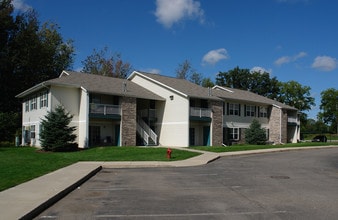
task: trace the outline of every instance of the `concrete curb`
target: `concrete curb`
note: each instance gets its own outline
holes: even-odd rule
[[[32,219],[37,216],[45,210],[60,200],[68,194],[74,190],[99,172],[102,168],[102,166],[99,166],[99,167],[93,170],[86,175],[82,178],[69,186],[46,201],[25,215],[20,218],[20,219],[24,220],[28,219],[26,220]]]

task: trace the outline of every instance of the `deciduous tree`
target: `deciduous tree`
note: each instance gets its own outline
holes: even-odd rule
[[[311,88],[308,86],[303,86],[299,83],[295,81],[289,81],[284,83],[280,82],[281,87],[281,91],[277,99],[279,101],[288,105],[292,106],[296,108],[300,111],[301,115],[300,116],[301,124],[306,123],[307,116],[306,112],[310,110],[313,106],[315,106],[314,98],[311,96],[310,92]]]
[[[94,49],[92,54],[88,56],[87,57],[82,63],[84,66],[82,70],[82,72],[112,77],[121,78],[125,78],[130,74],[132,70],[132,65],[128,62],[124,62],[121,57],[121,53],[116,53],[113,55],[109,55],[108,52],[108,47],[104,47],[103,49],[98,51]]]
[[[216,77],[216,84],[222,86],[250,91],[257,94],[273,99],[277,97],[280,92],[278,81],[276,77],[270,78],[270,74],[266,72],[252,72],[248,69],[240,69],[239,67],[235,67],[235,68],[226,72],[220,72]]]
[[[324,121],[324,123],[325,123],[329,125],[332,132],[336,132],[338,135],[338,89],[333,88],[329,88],[321,92],[321,101],[320,108],[321,112],[319,112],[318,117]]]

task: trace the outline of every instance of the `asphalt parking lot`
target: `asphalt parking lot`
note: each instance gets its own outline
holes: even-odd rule
[[[336,219],[338,215],[337,203],[338,199],[338,148],[327,149],[296,151],[225,157],[203,166],[171,168],[104,169],[76,190],[39,215],[36,219]]]

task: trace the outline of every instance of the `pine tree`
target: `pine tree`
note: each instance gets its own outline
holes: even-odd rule
[[[42,146],[44,150],[49,151],[66,151],[73,150],[78,146],[72,142],[76,139],[76,134],[73,134],[76,128],[69,126],[73,116],[68,114],[62,106],[57,106],[55,110],[48,113],[42,121],[41,125],[42,129],[40,135],[41,146]]]
[[[257,144],[261,145],[266,143],[266,133],[265,129],[261,128],[261,125],[258,120],[254,119],[251,124],[249,128],[245,130],[245,137],[246,143],[251,144]]]

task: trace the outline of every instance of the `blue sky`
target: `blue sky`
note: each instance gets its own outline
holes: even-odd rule
[[[274,77],[283,82],[294,80],[305,86],[310,86],[312,95],[316,101],[316,106],[308,113],[311,118],[315,118],[319,108],[321,91],[330,88],[338,88],[338,1],[331,0],[176,0],[27,0],[14,0],[14,4],[17,10],[26,10],[31,7],[37,11],[41,22],[52,21],[60,25],[60,32],[64,38],[74,40],[75,51],[76,55],[73,69],[78,71],[82,68],[81,62],[96,49],[100,50],[107,46],[112,54],[120,52],[123,60],[131,63],[134,69],[158,73],[163,75],[174,76],[178,65],[188,59],[196,71],[213,80],[219,71],[227,71],[236,67],[252,69],[261,69],[270,73]]]

